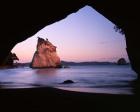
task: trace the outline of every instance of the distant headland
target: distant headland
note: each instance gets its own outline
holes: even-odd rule
[[[69,66],[79,66],[92,65],[118,65],[118,63],[116,62],[108,62],[110,61],[103,62],[93,61],[89,62],[89,61],[82,62],[78,62],[66,61],[61,61],[61,65],[65,67],[66,65],[66,67]],[[26,62],[28,63],[17,63],[19,67],[22,66],[23,67],[30,66],[31,62]],[[124,65],[128,65],[131,63],[127,63]]]

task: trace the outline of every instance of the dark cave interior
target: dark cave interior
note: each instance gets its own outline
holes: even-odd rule
[[[0,6],[1,18],[1,34],[0,49],[1,53],[0,58],[0,64],[1,66],[5,65],[5,62],[8,55],[13,47],[18,43],[28,38],[40,30],[44,27],[58,21],[63,19],[70,14],[75,12],[86,5],[88,5],[92,7],[123,30],[125,34],[126,38],[126,43],[127,47],[126,49],[133,69],[138,75],[138,79],[140,79],[140,52],[139,54],[138,50],[140,47],[138,36],[139,32],[138,29],[139,25],[139,15],[138,4],[137,2],[133,2],[129,3],[129,1],[125,2],[123,2],[120,0],[112,1],[108,0],[102,1],[96,0],[90,1],[82,0],[68,1],[60,0],[58,3],[57,1],[41,2],[27,3],[26,1],[22,2],[16,2],[16,4],[13,2],[7,4],[7,3],[3,4],[4,8]]]

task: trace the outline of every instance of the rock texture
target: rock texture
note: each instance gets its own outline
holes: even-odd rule
[[[56,46],[54,46],[50,41],[49,43],[48,39],[45,40],[39,37],[38,38],[37,49],[35,53],[34,54],[31,64],[31,67],[34,68],[52,68],[50,67],[54,68],[61,67],[61,63],[60,59],[57,54],[56,51]]]

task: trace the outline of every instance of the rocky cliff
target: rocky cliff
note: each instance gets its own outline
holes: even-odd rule
[[[12,67],[16,67],[14,65],[14,61],[19,61],[19,59],[15,53],[10,52],[5,61],[5,65],[4,66],[0,66],[1,67],[9,67],[7,68]]]
[[[140,50],[139,32],[140,34],[139,27],[140,20],[139,17],[140,13],[139,12],[139,1],[135,0],[135,2],[131,1],[113,0],[77,0],[63,0],[55,1],[57,0],[52,0],[52,2],[48,1],[35,1],[31,3],[27,3],[29,2],[24,0],[25,1],[19,2],[15,1],[10,1],[3,3],[3,7],[0,7],[1,15],[1,28],[0,32],[1,36],[0,45],[0,66],[2,66],[6,65],[5,61],[10,52],[16,44],[30,37],[46,26],[63,19],[68,16],[68,15],[77,11],[86,5],[90,6],[96,10],[101,14],[123,30],[125,34],[126,40],[126,48],[130,62],[131,62],[131,66],[135,72],[139,74],[138,77],[140,81],[140,54],[138,51],[139,48]],[[9,28],[10,25],[13,28]],[[128,13],[131,12],[133,13]]]
[[[61,67],[61,63],[60,59],[57,54],[56,50],[56,46],[54,46],[50,41],[49,43],[48,39],[45,40],[39,37],[38,36],[37,50],[35,52],[31,63],[31,67],[34,68],[52,68],[50,67],[55,68]]]

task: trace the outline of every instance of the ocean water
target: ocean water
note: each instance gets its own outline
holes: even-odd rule
[[[3,88],[18,88],[16,89],[23,88],[33,88],[43,86],[47,86],[66,90],[75,91],[85,92],[98,93],[102,93],[121,94],[133,94],[133,89],[131,85],[132,81],[134,81],[137,77],[136,73],[131,69],[130,65],[125,65],[121,66],[115,65],[94,65],[86,66],[70,66],[70,68],[52,69],[54,68],[44,69],[32,69],[28,67],[22,67],[11,69],[1,69],[0,72],[0,87]],[[61,84],[66,80],[72,80],[75,82],[71,84]]]

